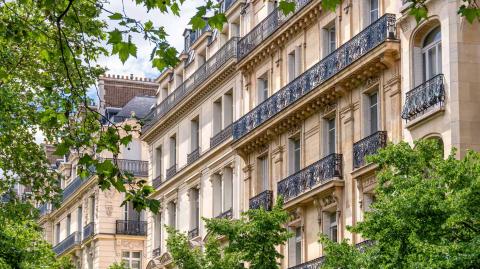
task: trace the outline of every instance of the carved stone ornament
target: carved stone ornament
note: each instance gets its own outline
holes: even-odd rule
[[[113,206],[111,205],[107,205],[106,204],[105,209],[107,216],[110,216],[108,217],[112,216],[113,210]]]
[[[325,207],[335,203],[336,202],[335,199],[332,194],[328,195],[328,196],[321,198],[323,207]]]

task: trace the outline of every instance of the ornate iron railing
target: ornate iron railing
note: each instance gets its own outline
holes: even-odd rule
[[[38,207],[40,216],[42,216],[46,215],[50,213],[52,209],[52,205],[48,203],[44,203],[46,204],[42,204]]]
[[[152,185],[154,189],[157,189],[162,183],[162,175],[160,175],[158,176],[152,180]]]
[[[430,79],[406,93],[406,98],[401,117],[407,121],[413,120],[414,119],[428,111],[428,109],[437,105],[441,107],[444,105],[445,95],[443,74],[439,74]]]
[[[90,223],[83,227],[83,240],[85,240],[94,235],[94,222],[90,222]]]
[[[288,268],[290,269],[319,269],[323,263],[325,258],[323,255],[322,257],[320,257],[304,263],[291,267]]]
[[[135,176],[144,177],[148,176],[148,161],[135,160],[121,159],[117,159],[117,163],[120,170],[132,173]]]
[[[390,38],[395,38],[395,15],[391,14],[385,14],[346,43],[341,46],[305,72],[235,122],[233,128],[233,139],[237,140],[249,133],[254,129],[273,117],[278,113],[289,106],[332,77],[340,72],[383,42]]]
[[[365,241],[358,243],[355,245],[358,250],[362,253],[364,253],[366,250],[367,249],[373,245],[375,241],[371,240],[365,240]]]
[[[189,165],[194,162],[200,158],[200,148],[198,147],[191,152],[192,153],[187,154],[187,165]]]
[[[167,169],[166,174],[166,180],[170,179],[171,178],[176,175],[177,171],[177,166],[175,163],[174,165]]]
[[[161,247],[160,247],[153,249],[152,253],[152,257],[155,258],[160,256],[161,254]]]
[[[117,220],[116,223],[116,234],[131,235],[145,236],[146,235],[147,227],[147,222],[145,221],[129,220]]]
[[[353,168],[357,168],[361,167],[365,165],[365,157],[369,155],[376,154],[378,150],[385,147],[387,143],[387,131],[378,131],[370,135],[357,142],[353,146]]]
[[[246,35],[239,41],[238,46],[238,58],[241,59],[247,56],[251,52],[266,39],[278,29],[284,23],[309,3],[313,0],[295,0],[295,9],[286,16],[280,8],[275,8],[270,14],[257,25]]]
[[[266,190],[251,198],[250,197],[249,204],[249,209],[258,209],[262,208],[266,210],[270,210],[272,209],[273,199],[273,192],[270,190]]]
[[[84,183],[88,181],[87,179],[83,179],[79,176],[78,176],[63,189],[62,200],[63,201],[67,200],[70,196],[74,194]]]
[[[227,139],[232,137],[232,124],[231,124],[225,128],[218,133],[212,137],[210,139],[210,147],[211,149],[214,148],[222,143],[227,140]]]
[[[237,58],[237,47],[238,37],[233,37],[224,45],[211,57],[201,66],[187,79],[168,96],[146,116],[145,121],[146,123],[143,128],[144,131],[148,130],[155,122],[167,113],[197,87],[205,81],[231,59]]]
[[[277,183],[277,191],[278,195],[283,197],[285,202],[289,201],[312,189],[325,183],[335,178],[342,178],[342,155],[340,154],[333,153],[312,164],[292,175],[291,175]]]
[[[221,219],[231,219],[233,216],[233,212],[231,208],[221,213],[214,218]]]
[[[53,247],[53,251],[58,255],[60,255],[76,246],[76,245],[80,244],[81,240],[81,236],[80,232],[76,231],[77,232],[74,232],[68,236],[62,241],[55,246]]]
[[[191,239],[192,239],[198,236],[199,234],[199,229],[197,228],[193,228],[195,229],[191,229],[188,233],[188,238]]]

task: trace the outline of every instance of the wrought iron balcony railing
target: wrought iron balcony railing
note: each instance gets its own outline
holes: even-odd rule
[[[64,201],[66,200],[71,196],[84,184],[88,181],[87,179],[83,179],[79,176],[77,176],[72,182],[63,189],[63,192],[62,201]]]
[[[266,190],[251,198],[250,197],[249,204],[249,209],[258,209],[262,208],[266,210],[270,210],[272,209],[273,199],[273,192],[270,190]]]
[[[231,59],[237,58],[237,47],[238,37],[233,37],[224,45],[211,57],[177,88],[170,94],[157,106],[145,118],[146,123],[143,128],[144,131],[148,130],[154,123],[167,113],[197,87],[204,82],[214,73],[218,70]]]
[[[160,247],[153,249],[152,253],[152,257],[155,258],[160,256],[161,254],[161,247]]]
[[[120,170],[132,173],[134,176],[143,177],[149,176],[148,175],[148,161],[135,160],[121,159],[117,159],[117,163]]]
[[[444,105],[445,95],[443,74],[439,74],[430,79],[406,93],[406,98],[401,117],[407,121],[410,121],[414,119],[428,111],[432,107],[437,106],[441,107]]]
[[[166,180],[170,179],[171,178],[176,175],[177,171],[177,166],[175,163],[174,165],[167,169],[166,174]]]
[[[192,153],[187,154],[187,165],[189,165],[194,162],[200,158],[200,148],[198,147],[191,152]]]
[[[232,219],[233,215],[233,212],[231,208],[221,213],[214,218],[221,219]]]
[[[90,223],[83,227],[83,240],[85,240],[94,235],[94,222],[90,222]]]
[[[50,213],[52,209],[52,205],[48,203],[44,203],[46,204],[42,204],[38,207],[39,211],[41,217],[42,216],[46,215]]]
[[[129,220],[117,220],[116,223],[116,234],[143,236],[147,235],[146,234],[147,228],[147,222],[145,221]]]
[[[188,233],[188,238],[191,239],[192,239],[198,236],[199,234],[199,230],[198,228],[195,228],[191,229]]]
[[[313,0],[295,0],[295,9],[286,16],[280,8],[275,8],[272,12],[239,41],[238,46],[238,58],[241,59],[247,56],[251,52],[266,39],[278,29],[279,29],[282,24],[292,17],[305,6]]]
[[[232,136],[232,124],[231,124],[225,128],[212,137],[210,139],[210,147],[211,149],[214,148],[222,143]]]
[[[358,243],[355,245],[358,250],[362,253],[366,251],[366,249],[367,249],[373,245],[375,241],[371,240],[365,240],[365,241]]]
[[[301,195],[318,186],[320,186],[335,178],[342,178],[342,155],[340,154],[333,153],[290,176],[282,180],[277,183],[277,189],[278,195],[283,197],[285,202],[289,201]]]
[[[68,236],[62,241],[55,246],[53,247],[53,251],[58,255],[60,255],[71,249],[77,245],[80,244],[81,240],[81,236],[80,232],[76,231],[77,232],[74,232]]]
[[[162,183],[162,175],[160,175],[158,176],[152,180],[152,185],[154,189],[157,189]]]
[[[379,45],[388,39],[395,38],[395,15],[391,14],[385,14],[354,37],[295,79],[235,122],[233,128],[233,136],[234,140],[238,140],[283,110],[338,73]]]
[[[374,154],[376,154],[378,150],[385,147],[387,143],[387,131],[379,131],[372,134],[353,144],[353,168],[357,168],[361,167],[365,165],[365,157]]]
[[[322,257],[320,257],[304,263],[291,267],[288,268],[290,269],[319,269],[323,263],[325,258],[323,255]]]

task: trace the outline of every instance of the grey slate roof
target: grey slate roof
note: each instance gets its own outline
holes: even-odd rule
[[[129,118],[134,114],[136,118],[140,119],[145,117],[150,111],[152,107],[155,103],[157,99],[153,96],[136,96],[131,99],[131,100],[127,102],[123,108],[114,116],[117,118]]]

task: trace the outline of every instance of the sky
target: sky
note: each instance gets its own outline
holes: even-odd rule
[[[152,10],[149,12],[142,6],[138,6],[131,0],[124,0],[126,16],[136,19],[139,19],[144,22],[151,20],[155,26],[164,26],[168,36],[166,40],[180,52],[183,48],[183,33],[184,29],[189,27],[188,23],[191,17],[195,14],[196,7],[204,2],[200,0],[186,0],[181,9],[181,16],[179,17],[169,14],[163,14],[157,10]],[[130,75],[152,78],[156,78],[160,72],[156,69],[152,68],[149,58],[153,47],[151,43],[145,40],[139,35],[134,35],[134,42],[137,46],[137,58],[130,57],[124,64],[119,60],[118,55],[100,58],[97,63],[108,68],[107,74]],[[118,0],[111,0],[109,5],[104,7],[110,11],[122,13],[122,1]],[[107,19],[108,24],[113,22]]]

